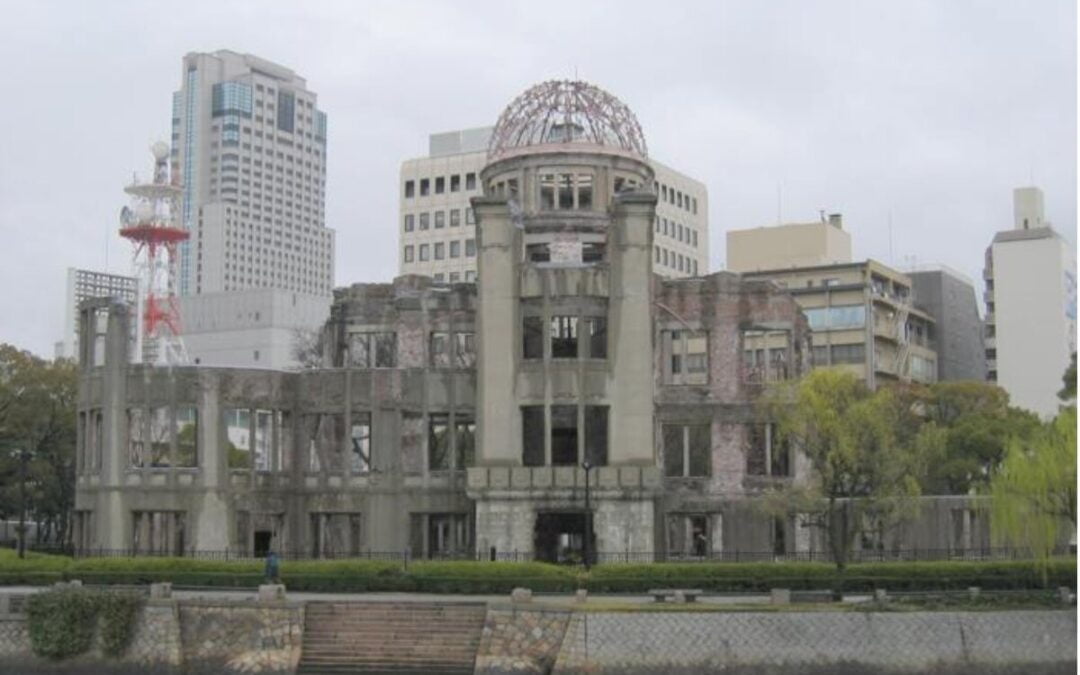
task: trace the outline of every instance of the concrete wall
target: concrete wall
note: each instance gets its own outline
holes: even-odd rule
[[[916,304],[930,314],[935,322],[938,381],[967,380],[984,380],[986,375],[983,342],[983,323],[979,316],[975,289],[970,281],[946,270],[928,270],[910,272]]]
[[[999,233],[991,247],[994,313],[986,318],[995,325],[995,336],[986,343],[987,350],[996,349],[996,382],[1010,394],[1011,403],[1047,418],[1057,413],[1060,402],[1055,393],[1062,388],[1062,376],[1076,347],[1076,260],[1074,247],[1048,228],[1044,229]]]

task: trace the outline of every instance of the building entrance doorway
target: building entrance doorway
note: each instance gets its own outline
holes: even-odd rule
[[[586,525],[586,514],[582,512],[537,512],[534,533],[534,550],[536,560],[547,562],[567,564],[577,564],[583,562]],[[595,558],[595,534],[593,534],[590,550]]]
[[[254,533],[254,557],[261,558],[266,557],[270,550],[273,537],[273,533],[269,530],[256,530]]]

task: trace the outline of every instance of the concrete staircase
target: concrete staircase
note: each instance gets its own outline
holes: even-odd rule
[[[422,674],[456,675],[472,673],[486,613],[486,605],[476,603],[373,602],[308,602],[306,612],[302,653],[297,672],[301,674],[378,673],[401,675]]]

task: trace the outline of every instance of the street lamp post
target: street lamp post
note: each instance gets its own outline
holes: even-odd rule
[[[586,459],[581,465],[585,472],[585,519],[584,550],[584,562],[585,570],[589,571],[591,564],[592,550],[592,527],[590,493],[590,484],[589,475],[593,465]]]
[[[29,452],[25,450],[15,450],[12,454],[16,455],[19,460],[20,493],[20,514],[18,530],[18,556],[20,559],[25,557],[26,524],[26,513],[27,509],[26,498],[27,466],[29,458]]]

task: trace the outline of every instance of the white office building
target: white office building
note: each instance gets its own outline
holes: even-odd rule
[[[65,288],[64,337],[55,343],[55,358],[71,358],[78,359],[79,352],[78,308],[80,303],[86,299],[105,297],[119,299],[133,309],[138,307],[139,286],[138,279],[134,277],[68,267]],[[141,322],[136,320],[133,324],[133,340],[138,340]],[[139,353],[137,349],[132,353]]]
[[[1076,264],[1075,245],[1062,238],[1044,218],[1042,191],[1035,186],[1014,190],[1014,227],[1010,230],[998,232],[986,252],[984,275],[986,308],[985,344],[988,379],[995,381],[1009,393],[1012,404],[1048,417],[1057,413],[1060,402],[1056,395],[1062,386],[1062,376],[1076,347]]]
[[[400,175],[399,268],[400,274],[418,274],[430,276],[437,282],[474,281],[477,269],[475,223],[469,200],[483,192],[478,176],[488,161],[487,153],[492,127],[483,127],[429,135],[429,155],[403,161]],[[655,221],[654,272],[669,278],[702,276],[708,273],[709,245],[707,190],[703,184],[651,158],[648,162],[655,174],[654,188],[659,198]]]
[[[289,362],[266,361],[266,354],[287,354],[288,345],[271,346],[280,336],[321,325],[328,314],[334,280],[334,231],[325,225],[327,118],[305,80],[289,69],[249,54],[221,50],[210,53],[188,53],[183,59],[180,88],[173,96],[171,167],[183,186],[181,221],[192,237],[181,246],[177,283],[181,297],[186,349],[192,360],[215,365],[289,367]],[[219,326],[226,345],[242,334],[253,340],[246,348],[223,349],[206,326]],[[234,305],[245,297],[244,310],[227,322],[220,308]],[[259,314],[258,329],[251,326],[247,315]],[[274,325],[265,325],[266,316],[273,317]],[[257,339],[251,330],[264,331]],[[224,353],[233,355],[222,363]]]

